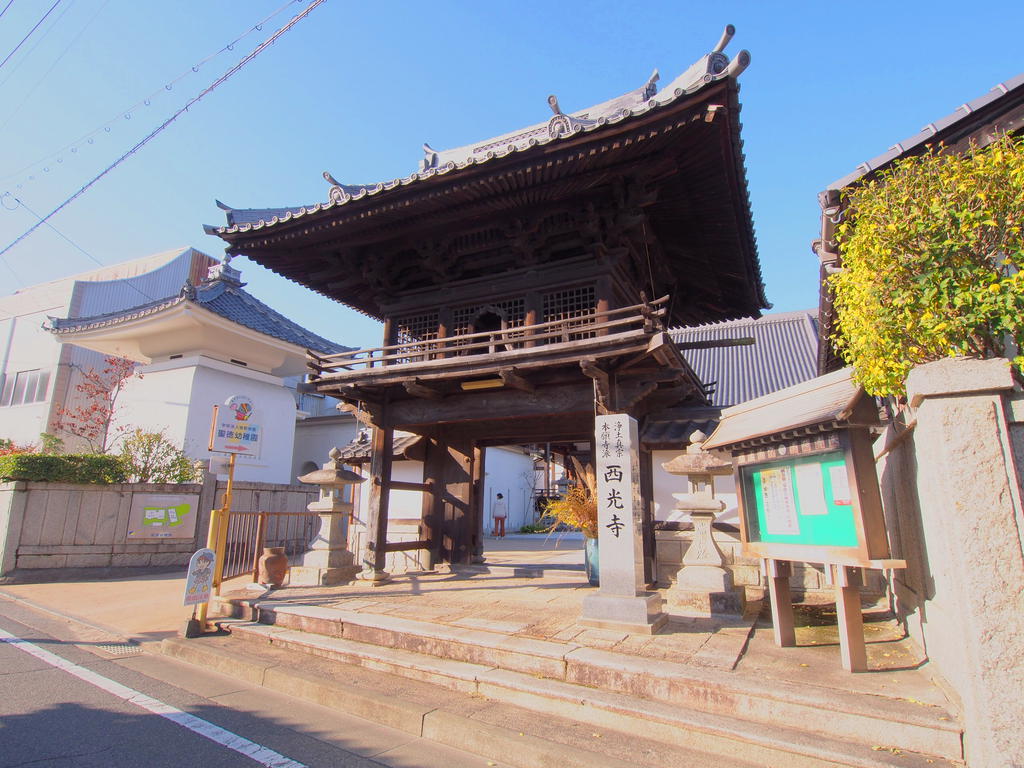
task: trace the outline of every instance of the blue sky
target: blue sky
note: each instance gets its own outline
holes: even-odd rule
[[[436,148],[458,146],[548,118],[547,94],[557,94],[563,109],[570,112],[640,86],[657,67],[665,84],[714,45],[727,22],[738,28],[727,54],[749,49],[753,63],[741,77],[742,122],[750,193],[768,297],[781,312],[816,305],[817,263],[808,246],[818,230],[817,192],[862,162],[1024,69],[1024,3],[993,1],[978,6],[961,3],[649,2],[390,2],[360,3],[329,0],[49,222],[68,240],[44,226],[0,258],[0,293],[94,268],[91,257],[107,265],[188,244],[219,257],[224,243],[203,233],[202,225],[223,223],[215,198],[237,207],[268,207],[326,200],[325,169],[345,183],[372,182],[406,175],[416,168],[424,140]],[[202,61],[285,4],[286,0],[63,0],[0,70],[0,195],[0,249],[37,221],[27,209],[47,214],[309,4],[292,3],[259,30],[192,71]],[[239,258],[236,263],[255,295],[320,334],[355,347],[379,343],[379,326]],[[7,56],[55,0],[16,0],[0,18],[0,60]]]

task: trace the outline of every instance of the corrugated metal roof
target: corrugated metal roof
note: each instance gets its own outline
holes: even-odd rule
[[[710,398],[712,405],[723,407],[735,405],[813,378],[817,372],[817,310],[800,311],[765,315],[757,319],[751,318],[671,330],[670,334],[677,344],[684,344],[747,338],[755,339],[752,345],[682,350],[683,355],[705,385],[714,384]]]
[[[704,444],[705,449],[720,448],[763,436],[846,419],[863,390],[852,378],[852,370],[846,368],[724,410],[719,426]]]

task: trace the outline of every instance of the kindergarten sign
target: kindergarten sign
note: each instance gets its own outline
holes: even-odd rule
[[[248,397],[237,395],[228,399],[223,406],[214,406],[209,445],[209,451],[259,458],[263,426],[256,421],[254,404]]]
[[[135,494],[132,499],[129,518],[128,539],[193,539],[196,527],[196,512],[198,505],[198,494]]]

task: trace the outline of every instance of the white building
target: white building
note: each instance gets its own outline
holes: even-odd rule
[[[82,369],[103,368],[103,354],[76,345],[56,343],[44,327],[50,317],[74,318],[119,311],[177,293],[186,281],[199,282],[216,261],[191,247],[161,253],[27,288],[0,298],[0,437],[24,444],[37,443],[42,432],[54,432],[57,409],[62,405],[73,407]],[[82,448],[68,438],[69,449]]]
[[[169,296],[124,309],[52,320],[50,327],[57,338],[102,353],[140,362],[139,376],[129,381],[118,403],[122,422],[151,431],[161,431],[192,458],[207,458],[213,407],[238,394],[250,398],[255,409],[251,418],[262,430],[259,456],[240,457],[235,473],[237,479],[277,483],[294,483],[293,454],[297,413],[295,394],[285,380],[296,381],[306,371],[306,349],[329,355],[346,349],[295,324],[244,290],[239,274],[227,261],[209,267],[206,278],[197,284],[187,282]],[[342,428],[334,435],[334,441],[344,443],[353,432]]]

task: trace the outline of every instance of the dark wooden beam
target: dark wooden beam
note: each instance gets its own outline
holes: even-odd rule
[[[403,385],[407,393],[413,396],[425,399],[434,400],[439,400],[444,397],[444,393],[437,389],[424,384],[419,378],[403,381]]]
[[[505,384],[505,386],[527,392],[534,392],[535,388],[514,366],[513,368],[503,369],[499,371],[499,376]]]
[[[579,412],[593,413],[593,396],[591,387],[582,380],[577,384],[561,385],[538,388],[533,392],[505,389],[483,390],[477,392],[452,394],[440,401],[426,401],[419,399],[396,401],[389,404],[387,418],[389,426],[416,431],[415,427],[423,425],[451,424],[494,419],[499,413],[502,419],[511,419]]]
[[[421,483],[402,481],[391,480],[388,487],[392,490],[399,490],[425,492],[432,492],[432,486],[428,483]]]
[[[418,541],[396,542],[386,543],[375,551],[381,554],[385,554],[389,552],[394,552],[418,550],[430,549],[430,542],[425,540]]]

